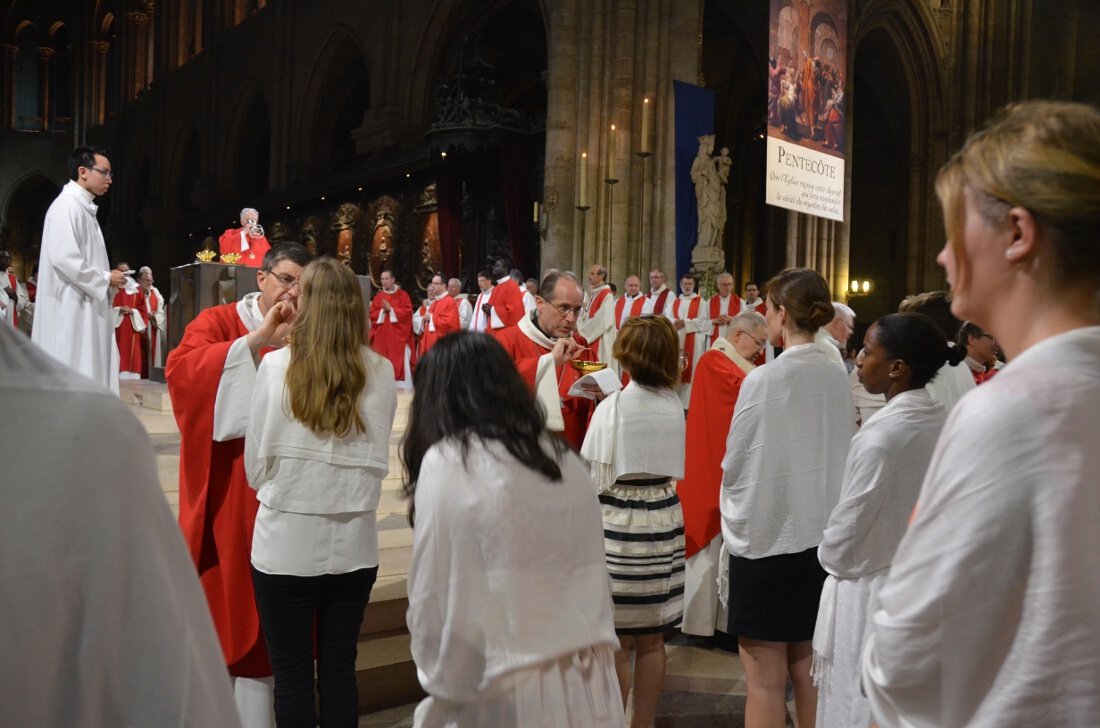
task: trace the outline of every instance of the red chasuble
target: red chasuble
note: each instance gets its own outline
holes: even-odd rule
[[[116,340],[119,352],[120,362],[120,372],[131,372],[140,374],[143,368],[142,363],[142,335],[134,329],[131,315],[123,315],[119,324],[115,329]],[[126,293],[124,289],[119,289],[114,297],[112,305],[118,307],[126,306],[141,313],[145,311],[145,304],[144,297],[140,290],[132,294]]]
[[[588,423],[595,406],[595,401],[566,395],[569,388],[582,376],[566,362],[555,371],[559,384],[559,393],[561,397],[564,426],[563,438],[579,451],[585,435]],[[518,371],[533,393],[535,390],[535,379],[539,358],[551,351],[532,340],[519,326],[513,326],[499,331],[497,338],[515,364]],[[587,361],[597,361],[591,351],[586,349],[579,354],[578,358]],[[573,337],[581,346],[588,347],[588,342],[575,333]]]
[[[702,300],[701,296],[696,295],[688,304],[686,315],[684,311],[684,299],[678,298],[674,301],[672,311],[672,320],[681,319],[686,320],[698,318]],[[681,382],[685,383],[692,382],[692,375],[694,364],[695,332],[685,334],[683,349],[685,360],[684,368],[681,374]]]
[[[406,379],[404,368],[406,346],[409,346],[412,338],[412,305],[408,293],[397,287],[392,294],[379,289],[371,300],[369,316],[371,321],[370,336],[370,345],[372,349],[389,360],[393,365],[396,381],[402,381]],[[391,321],[390,313],[385,313],[382,305],[383,301],[388,301],[396,318],[396,322]],[[382,322],[378,323],[381,316]]]
[[[237,264],[257,268],[261,267],[263,258],[270,249],[269,241],[264,237],[249,238],[248,243],[249,247],[247,251],[242,252],[240,233],[243,228],[234,228],[225,230],[219,239],[219,246],[220,254],[235,253],[242,255]]]
[[[510,278],[503,283],[498,284],[493,288],[489,303],[492,309],[503,324],[503,328],[497,329],[491,329],[487,327],[486,332],[495,336],[515,326],[526,313],[523,301],[523,295],[515,281]]]
[[[677,484],[677,493],[681,501],[685,525],[686,557],[690,557],[707,546],[720,531],[719,495],[723,476],[721,464],[726,451],[726,442],[741,384],[747,375],[721,351],[710,349],[701,356],[695,374],[686,426],[685,476]]]
[[[461,324],[457,305],[454,299],[448,294],[432,301],[428,309],[435,331],[431,331],[429,323],[425,322],[420,338],[418,352],[418,359],[423,357],[427,352],[440,338],[448,333],[459,330]]]
[[[146,325],[146,329],[140,336],[143,357],[141,371],[141,379],[149,379],[149,370],[156,355],[156,346],[159,333],[151,324],[151,320],[159,307],[159,300],[151,288],[147,296],[142,290],[143,302],[140,313]]]
[[[214,404],[225,361],[233,341],[249,333],[237,313],[235,302],[204,310],[189,324],[179,345],[171,352],[166,363],[166,379],[181,437],[180,458],[179,520],[186,544],[196,565],[230,674],[243,677],[262,677],[272,675],[256,608],[251,577],[251,542],[259,502],[247,481],[243,464],[244,438],[220,442],[213,441]]]

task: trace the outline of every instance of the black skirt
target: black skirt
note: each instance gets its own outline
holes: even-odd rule
[[[818,562],[816,546],[803,552],[753,559],[731,556],[729,586],[729,634],[756,640],[784,642],[812,641],[822,586],[827,575]]]

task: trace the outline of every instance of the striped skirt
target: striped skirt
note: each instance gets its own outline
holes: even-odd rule
[[[685,576],[685,541],[683,515],[674,484],[670,482],[657,485],[615,484],[599,495],[603,515],[605,552],[611,578],[616,632],[627,635],[659,632],[674,626],[682,617]]]

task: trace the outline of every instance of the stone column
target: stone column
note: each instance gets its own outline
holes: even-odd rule
[[[142,11],[127,11],[126,16],[126,55],[124,73],[124,86],[127,100],[134,100],[147,85],[147,66],[148,30],[151,16]]]
[[[90,41],[90,64],[89,75],[91,92],[89,96],[89,117],[92,124],[98,126],[103,124],[106,119],[107,75],[108,67],[107,58],[111,45],[109,41]]]
[[[675,255],[673,99],[672,80],[696,81],[698,66],[696,39],[702,14],[702,0],[551,0],[545,3],[548,11],[548,106],[544,200],[557,198],[557,205],[548,211],[547,236],[542,249],[542,268],[554,267],[581,271],[594,261],[608,265],[611,280],[619,281],[630,273],[644,273],[652,264],[671,270]],[[646,95],[651,99],[650,148],[653,154],[644,161],[636,154],[640,149],[641,103]],[[577,212],[581,152],[587,152],[587,213]],[[607,165],[612,123],[616,125],[614,167],[609,171]],[[603,182],[610,177],[620,181],[612,186]]]
[[[0,44],[0,105],[0,128],[7,129],[14,129],[16,125],[15,113],[16,109],[14,78],[14,69],[19,50],[18,46],[10,44]]]
[[[55,53],[54,49],[49,47],[40,47],[38,49],[41,59],[39,78],[40,85],[39,104],[39,112],[41,117],[42,131],[49,131],[49,98],[50,86],[49,82],[50,72],[50,60],[54,57]]]

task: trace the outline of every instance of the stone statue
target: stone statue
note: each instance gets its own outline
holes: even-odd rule
[[[725,187],[732,162],[729,157],[728,149],[724,147],[720,156],[714,158],[714,135],[706,135],[698,138],[699,150],[690,170],[696,193],[698,217],[698,237],[697,248],[720,248],[722,234],[726,220],[725,199]]]

